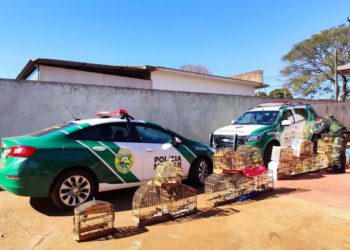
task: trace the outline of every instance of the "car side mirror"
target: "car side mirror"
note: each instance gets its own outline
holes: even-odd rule
[[[172,141],[172,143],[175,147],[181,144],[182,144],[181,138],[180,140],[178,137],[174,137]]]
[[[281,123],[282,126],[290,126],[291,125],[291,121],[289,120],[283,120]]]

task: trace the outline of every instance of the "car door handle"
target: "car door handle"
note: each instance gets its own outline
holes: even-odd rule
[[[94,149],[92,150],[99,152],[99,151],[103,151],[106,150],[106,147],[100,146],[95,146],[91,148]]]
[[[154,152],[154,150],[149,148],[145,150],[148,152]]]

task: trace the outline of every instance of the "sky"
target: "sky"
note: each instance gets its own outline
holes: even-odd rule
[[[346,23],[346,19],[350,14],[350,0],[344,0],[282,0],[278,1],[268,0],[232,1],[188,0],[169,1],[115,0],[64,0],[38,1],[0,0],[0,78],[15,78],[30,58],[47,58],[115,65],[148,65],[172,67],[177,68],[184,64],[198,64],[207,66],[214,75],[229,76],[258,69],[264,70],[264,82],[271,85],[271,89],[283,85],[279,73],[283,65],[281,58],[297,43],[325,29]]]

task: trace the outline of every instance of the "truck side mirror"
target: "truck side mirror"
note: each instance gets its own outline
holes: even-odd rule
[[[174,137],[172,141],[173,146],[177,147],[178,145],[182,144],[182,142],[180,138],[176,137]]]

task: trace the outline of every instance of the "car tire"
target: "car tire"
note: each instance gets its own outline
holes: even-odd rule
[[[212,169],[211,164],[209,160],[205,158],[199,158],[195,160],[190,169],[189,178],[189,180],[192,185],[199,186],[203,186],[206,178],[212,171]]]
[[[268,168],[268,164],[271,160],[273,146],[278,146],[280,145],[276,142],[270,142],[266,147],[264,151],[263,160],[265,167]]]
[[[95,181],[93,177],[87,172],[82,170],[77,169],[65,172],[58,176],[53,185],[50,193],[50,197],[53,202],[59,209],[64,210],[70,210],[86,201],[90,200],[94,197],[97,192],[97,186]]]

